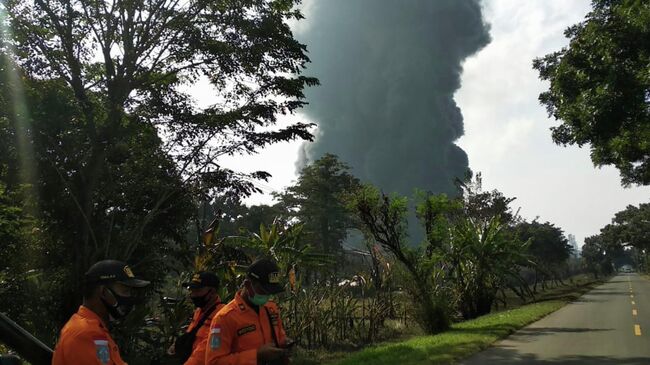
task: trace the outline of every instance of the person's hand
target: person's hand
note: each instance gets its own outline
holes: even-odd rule
[[[167,355],[172,356],[176,355],[175,354],[175,346],[176,340],[174,340],[174,341],[171,345],[167,350]]]
[[[287,350],[276,347],[272,344],[265,344],[257,350],[257,359],[258,363],[262,362],[266,362],[278,359],[284,357],[288,354]]]
[[[290,353],[292,353],[293,352],[295,348],[295,344],[296,344],[294,340],[288,337],[286,337],[285,341],[285,345],[282,347],[285,349]]]

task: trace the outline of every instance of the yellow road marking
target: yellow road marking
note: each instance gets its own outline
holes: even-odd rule
[[[631,297],[633,300],[634,296],[635,295],[630,295],[630,299]]]
[[[637,310],[635,309],[632,310],[632,315],[635,316],[637,316]]]
[[[635,301],[632,301],[631,304],[634,305],[635,305]]]
[[[641,330],[640,325],[636,324],[635,326],[634,324],[634,331],[636,336],[641,336]]]

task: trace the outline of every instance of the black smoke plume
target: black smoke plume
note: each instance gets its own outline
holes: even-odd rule
[[[467,154],[454,143],[464,132],[462,114],[452,96],[459,88],[463,61],[489,43],[488,27],[483,20],[480,0],[311,0],[306,2],[306,29],[298,33],[299,38],[307,44],[312,63],[308,73],[319,78],[322,85],[308,90],[309,105],[305,111],[309,118],[318,124],[317,141],[304,145],[299,166],[316,159],[325,153],[333,153],[352,166],[354,173],[364,181],[376,184],[385,191],[411,195],[414,188],[440,193],[455,194],[454,180],[465,176],[468,169]]]

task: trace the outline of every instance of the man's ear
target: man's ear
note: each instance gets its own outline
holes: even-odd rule
[[[97,288],[97,294],[99,298],[103,298],[106,299],[106,286],[104,285],[99,285]]]
[[[113,294],[113,292],[105,285],[101,285],[99,289],[100,298],[102,298],[109,303],[116,302],[117,300]]]
[[[249,279],[245,279],[242,284],[242,286],[246,291],[247,293],[251,291],[252,288],[251,287],[252,284],[250,280]]]

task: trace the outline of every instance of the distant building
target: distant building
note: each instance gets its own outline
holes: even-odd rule
[[[573,234],[569,234],[568,237],[568,243],[573,250],[572,256],[576,258],[580,257],[580,250],[577,243],[575,236]]]

